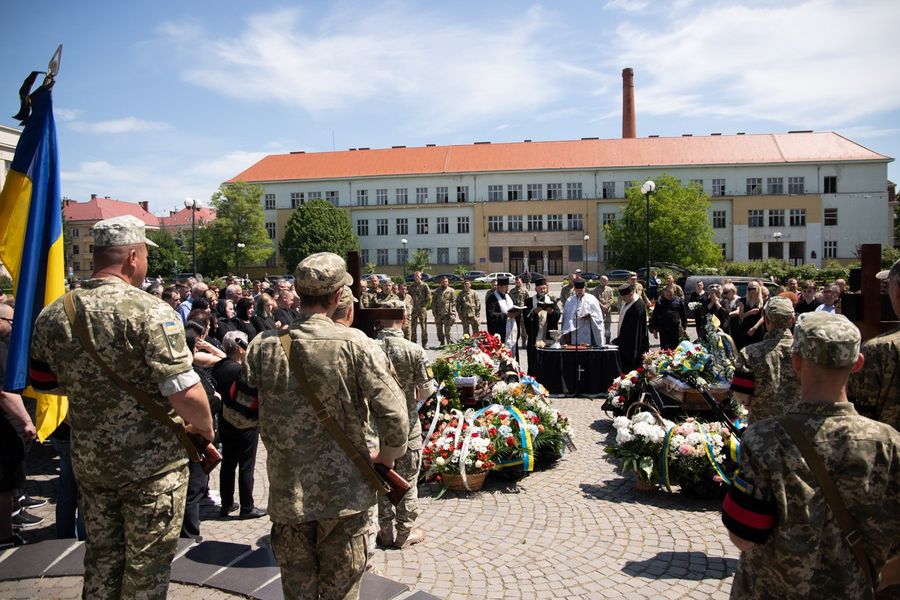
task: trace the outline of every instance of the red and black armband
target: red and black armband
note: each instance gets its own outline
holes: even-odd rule
[[[58,383],[56,375],[47,363],[31,358],[29,362],[29,381],[32,387],[38,391],[49,391],[58,388]]]
[[[753,495],[733,482],[723,502],[722,521],[728,530],[742,539],[759,544],[764,543],[775,526],[776,522],[776,507],[775,502],[757,499]]]
[[[254,419],[258,418],[258,409],[259,405],[258,398],[258,389],[249,386],[241,380],[236,380],[230,388],[228,398],[225,398],[225,404],[240,414],[248,418]],[[241,404],[237,399],[239,391],[246,401],[249,401],[248,405]]]

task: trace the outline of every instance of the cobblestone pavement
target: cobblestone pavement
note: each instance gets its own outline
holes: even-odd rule
[[[602,451],[612,436],[611,420],[600,411],[600,402],[582,399],[558,399],[557,404],[573,424],[578,451],[569,453],[558,464],[514,482],[492,473],[480,493],[447,493],[442,499],[433,499],[439,490],[433,485],[420,486],[420,527],[427,535],[426,541],[403,551],[376,549],[374,563],[384,576],[450,600],[560,598],[727,598],[738,555],[720,521],[718,502],[693,500],[661,491],[648,495],[633,491],[633,480],[618,473]],[[42,526],[24,531],[29,542],[54,538],[54,503],[56,495],[57,460],[50,446],[33,447],[29,462],[28,493],[51,500],[46,506],[31,511],[47,519]],[[217,508],[207,511],[201,529],[204,539],[266,545],[271,524],[267,517],[253,520],[217,519]],[[75,577],[0,582],[0,598],[80,598],[81,578]],[[170,598],[213,599],[238,597],[218,590],[172,583]],[[268,482],[265,467],[265,447],[259,445],[254,496],[258,506],[266,506]],[[219,489],[217,470],[210,481],[210,489]],[[438,353],[429,349],[430,359]]]

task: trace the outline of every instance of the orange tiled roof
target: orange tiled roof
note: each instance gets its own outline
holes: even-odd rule
[[[161,227],[180,227],[192,225],[191,209],[184,208],[168,216],[159,218]],[[208,207],[204,207],[197,210],[196,215],[196,223],[208,223],[216,219],[216,211]]]
[[[64,221],[96,221],[126,215],[131,215],[140,219],[150,226],[159,227],[159,218],[145,210],[138,204],[107,198],[94,198],[86,202],[81,203],[69,200],[64,206],[63,211]]]
[[[656,167],[703,165],[864,161],[891,161],[889,157],[879,154],[833,132],[675,137],[501,143],[269,155],[230,180],[256,182],[290,180],[306,180],[426,174],[600,168]]]

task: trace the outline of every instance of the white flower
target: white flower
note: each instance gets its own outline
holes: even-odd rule
[[[618,430],[616,437],[616,444],[624,444],[631,441],[635,438],[630,431],[626,427]]]
[[[435,462],[437,465],[442,466],[446,464],[446,462],[444,458],[442,457],[437,457],[435,461]]]
[[[685,439],[685,443],[692,446],[696,446],[703,443],[703,435],[697,432],[688,434]]]
[[[503,396],[508,395],[510,391],[510,387],[507,383],[503,382],[498,382],[493,386],[492,391],[493,396]]]
[[[498,428],[498,432],[501,436],[506,437],[512,434],[512,428],[507,425],[502,425]]]
[[[624,416],[620,416],[613,419],[613,427],[618,430],[624,428],[628,428],[630,425],[630,419]]]
[[[538,426],[530,423],[526,425],[526,426],[532,437],[532,438],[536,437],[539,433]]]
[[[475,463],[475,467],[480,470],[483,466],[483,461],[479,460],[478,459]]]

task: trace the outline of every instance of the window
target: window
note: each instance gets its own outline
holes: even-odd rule
[[[436,234],[449,234],[449,217],[437,217],[436,221],[437,223],[437,229]]]
[[[299,206],[304,205],[304,193],[293,192],[290,194],[291,200],[291,208],[295,209]]]
[[[726,211],[722,210],[714,210],[712,213],[712,225],[714,229],[721,229],[726,228]]]
[[[470,218],[467,216],[463,216],[461,217],[457,217],[457,233],[464,234],[468,234],[470,231]]]
[[[457,249],[457,265],[467,265],[471,264],[470,259],[469,247],[461,247]]]
[[[376,235],[380,236],[384,236],[388,235],[388,219],[384,218],[376,219]]]
[[[567,183],[567,199],[582,199],[582,183]]]
[[[376,262],[378,266],[383,266],[388,264],[388,249],[377,249]]]
[[[376,189],[376,205],[388,205],[388,189]]]
[[[357,236],[361,237],[368,235],[368,219],[362,219],[357,222]]]
[[[612,259],[612,247],[608,245],[603,245],[602,250],[603,262],[608,264]]]
[[[603,212],[602,215],[602,225],[607,226],[605,225],[610,225],[614,223],[616,219],[616,213],[608,212]]]
[[[689,185],[691,186],[695,186],[699,187],[702,191],[703,187],[703,179],[690,179],[689,181]]]
[[[469,187],[467,186],[457,186],[457,202],[462,203],[467,202],[468,195],[468,191]]]
[[[768,222],[770,227],[783,227],[785,224],[785,209],[770,209]]]
[[[408,218],[398,218],[396,221],[396,235],[408,235]]]
[[[422,235],[428,235],[428,218],[416,217],[416,226],[417,234]]]
[[[561,231],[563,228],[563,220],[561,214],[547,215],[547,231]]]
[[[416,204],[423,204],[428,202],[428,187],[417,187],[416,190]]]
[[[503,232],[503,216],[488,216],[488,232]]]
[[[837,193],[837,176],[824,176],[824,193],[829,194],[833,194]]]
[[[762,178],[746,178],[746,195],[762,195]]]
[[[790,209],[790,226],[793,227],[806,226],[806,209]]]
[[[569,261],[570,263],[583,261],[583,247],[580,245],[568,245],[569,257]]]
[[[805,194],[805,177],[788,177],[788,194]]]
[[[276,235],[276,224],[273,222],[265,222],[265,226],[269,239],[275,239]]]
[[[727,259],[727,244],[725,243],[721,243],[720,246],[722,255],[722,259],[725,260]]]
[[[322,193],[321,191],[317,191],[315,192],[309,192],[308,195],[308,199],[311,200],[318,200],[322,199]],[[336,192],[334,192],[335,196],[336,198]]]
[[[325,199],[333,205],[337,206],[339,202],[339,197],[337,191],[325,191]],[[310,194],[310,198],[312,198],[312,194]]]
[[[749,209],[748,212],[748,227],[763,227],[764,211],[759,209]]]
[[[277,266],[277,259],[274,253],[268,257],[265,262],[266,267],[273,267]]]
[[[449,196],[448,187],[444,186],[440,186],[436,188],[436,203],[449,203]]]
[[[547,199],[553,200],[562,198],[562,183],[552,183],[547,185]]]
[[[767,180],[767,194],[772,195],[780,195],[784,193],[784,182],[783,177],[768,177]]]
[[[80,247],[77,245],[73,245],[72,248],[72,254],[76,255],[80,254]]]
[[[397,188],[395,193],[396,195],[396,204],[408,204],[408,193],[407,188]]]
[[[360,261],[363,266],[369,263],[369,250],[367,249],[361,249],[360,252]]]
[[[523,217],[520,215],[510,215],[507,220],[508,224],[508,231],[513,232],[519,232],[523,231]]]
[[[583,230],[583,219],[582,214],[568,214],[567,217],[568,225],[568,229],[572,231],[579,231]]]
[[[489,247],[489,261],[493,263],[503,263],[503,247]]]
[[[95,245],[91,244],[89,246],[89,253],[92,254],[94,253],[94,246]]]
[[[838,208],[824,208],[824,226],[838,226]]]
[[[449,264],[449,248],[437,248],[437,264],[441,264],[444,265]]]
[[[824,241],[824,258],[837,258],[837,241]]]
[[[748,244],[748,260],[762,260],[762,242],[752,242]]]
[[[74,265],[74,271],[81,271],[81,267],[80,262],[75,262]]]
[[[616,185],[615,181],[603,181],[602,184],[602,198],[607,199],[615,198],[615,189]]]
[[[528,231],[543,231],[543,215],[528,215],[527,219],[528,225]]]
[[[408,249],[404,248],[397,248],[396,251],[396,259],[398,265],[402,265],[407,262],[408,254]]]
[[[507,185],[507,201],[514,201],[522,199],[522,184],[513,184],[511,185]]]
[[[368,206],[368,190],[357,190],[357,206]]]
[[[276,198],[275,194],[270,194],[268,192],[265,196],[265,210],[274,210],[276,207]]]
[[[538,200],[542,199],[542,190],[543,188],[542,184],[527,184],[527,200]]]
[[[726,195],[726,183],[725,179],[712,179],[712,196],[716,197],[720,197]]]
[[[488,201],[503,201],[503,185],[488,185]]]
[[[72,228],[71,231],[71,235],[74,237],[79,237],[80,235],[80,228]]]
[[[785,244],[779,241],[777,242],[768,242],[768,258],[774,259],[783,260],[784,256],[784,248]]]

